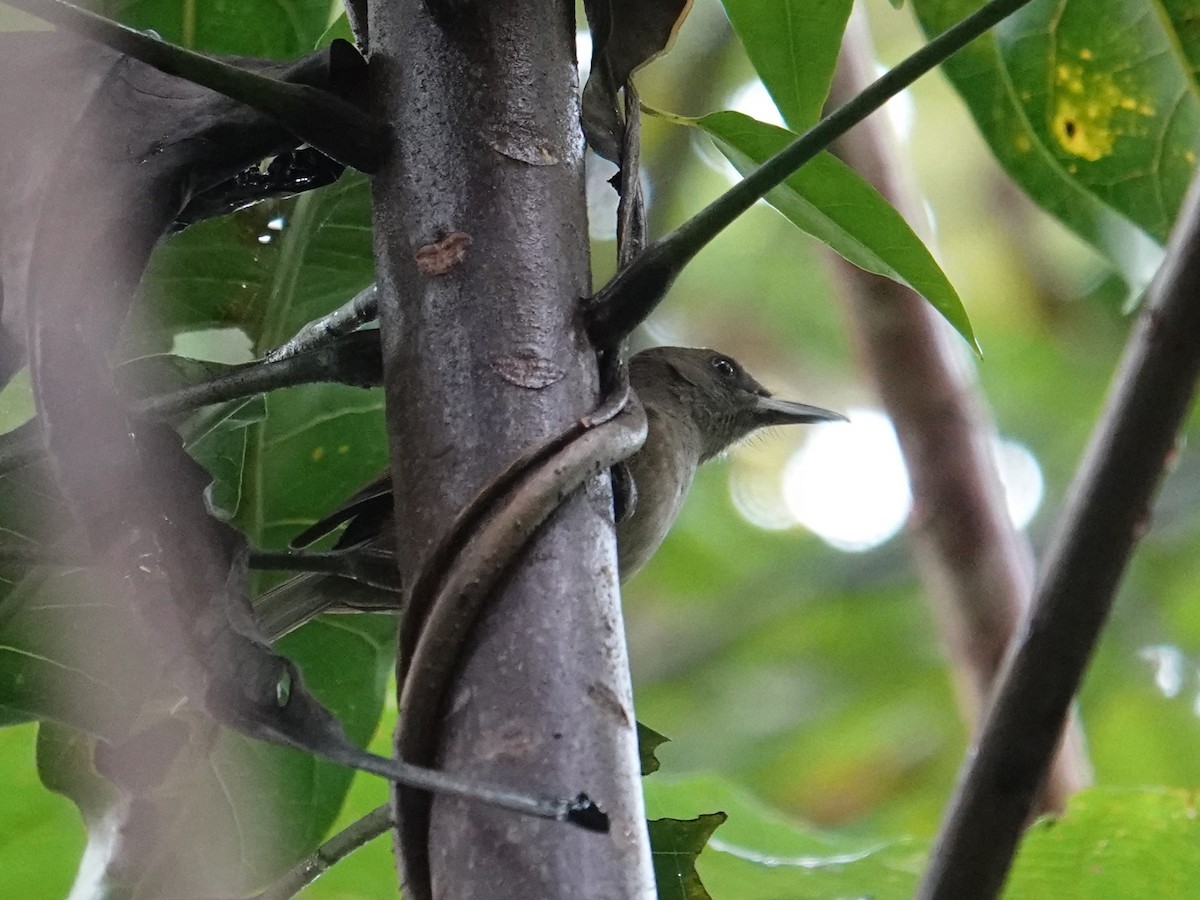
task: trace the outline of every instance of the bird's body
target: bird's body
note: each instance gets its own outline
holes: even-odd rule
[[[644,446],[623,464],[629,483],[621,494],[628,498],[618,516],[617,539],[620,574],[623,581],[643,566],[658,548],[681,509],[698,466],[763,426],[842,420],[843,416],[820,408],[777,400],[730,358],[711,350],[660,346],[640,353],[630,360],[630,385],[647,413],[648,433]],[[340,575],[306,574],[292,579],[262,596],[256,605],[265,632],[279,635],[324,611],[396,609],[401,593]],[[389,552],[394,540],[390,476],[384,476],[361,490],[337,511],[298,535],[292,545],[302,547],[347,524],[334,549],[347,552]]]

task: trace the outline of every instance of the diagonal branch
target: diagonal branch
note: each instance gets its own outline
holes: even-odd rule
[[[313,383],[332,382],[364,388],[375,387],[381,383],[382,376],[378,331],[366,330],[341,336],[325,344],[285,358],[250,363],[213,379],[139,401],[133,407],[136,413],[161,418],[213,404],[246,397],[273,390]]]
[[[360,327],[378,318],[378,288],[373,282],[340,307],[327,314],[304,325],[294,336],[265,355],[264,360],[268,362],[278,361],[320,347],[332,338],[351,333]]]
[[[331,382],[366,388],[379,386],[382,378],[378,331],[364,330],[335,336],[295,354],[274,360],[262,360],[241,366],[206,381],[142,399],[132,404],[132,413],[162,419],[205,406],[251,396],[273,390],[320,382]],[[32,462],[44,453],[44,437],[39,420],[34,420],[0,438],[0,475]]]
[[[394,823],[387,804],[378,807],[356,820],[322,844],[311,854],[303,859],[267,890],[257,895],[253,900],[286,900],[297,895],[334,865],[374,839],[385,833]]]
[[[588,313],[590,334],[597,346],[613,346],[629,334],[653,311],[684,267],[712,240],[759,199],[895,95],[1031,0],[993,0],[919,49],[840,108],[834,111],[670,234],[650,245],[634,264],[621,271],[591,299]]]
[[[968,758],[917,897],[925,900],[995,897],[1001,888],[1071,702],[1109,612],[1119,581],[1138,538],[1146,529],[1153,495],[1173,454],[1178,434],[1193,399],[1200,370],[1200,277],[1200,181],[1196,179],[1188,192],[1164,260],[1123,356],[1101,419],[1094,430],[1047,552],[1030,619],[1007,665],[974,751]]]
[[[296,136],[339,161],[369,174],[378,168],[386,142],[387,127],[350,102],[326,89],[278,80],[172,44],[60,0],[5,0],[6,4],[121,52],[166,74],[196,83],[247,105],[282,124]],[[350,68],[353,61],[362,66],[361,56],[344,41],[330,47],[332,66]]]
[[[851,325],[862,358],[896,430],[911,485],[915,513],[909,529],[913,549],[951,667],[964,716],[975,730],[1007,649],[1028,606],[1033,587],[1034,561],[1029,545],[1010,522],[992,450],[996,431],[961,345],[929,305],[910,288],[834,258],[844,284]],[[921,216],[910,174],[901,165],[885,119],[875,116],[834,148],[836,153],[869,181],[906,217]],[[1041,811],[1061,809],[1068,796],[1091,780],[1080,724],[1074,721],[1043,792]],[[851,16],[830,98],[854,95],[868,79],[872,55],[864,17]]]

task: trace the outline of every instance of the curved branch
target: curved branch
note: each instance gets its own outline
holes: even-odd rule
[[[1200,246],[1200,179],[1193,179],[1165,257],[1122,358],[1102,416],[1094,431],[1053,534],[1025,632],[1009,659],[980,736],[964,770],[917,896],[923,900],[994,897],[1000,891],[1068,710],[1111,607],[1119,581],[1139,536],[1145,531],[1153,495],[1170,460],[1200,377]]]
[[[1032,0],[993,0],[931,41],[863,90],[858,96],[822,120],[670,234],[651,245],[632,265],[621,271],[592,298],[588,312],[589,332],[597,346],[613,346],[629,334],[653,311],[684,267],[713,239],[759,199],[887,101],[1002,20],[1028,4]]]
[[[396,743],[397,755],[406,760],[431,760],[434,755],[439,716],[452,675],[462,661],[468,637],[503,575],[512,567],[519,553],[555,509],[584,482],[634,454],[646,439],[647,422],[641,403],[631,395],[623,411],[592,428],[588,419],[578,426],[582,431],[529,474],[495,514],[463,542],[451,540],[443,545],[458,550],[447,568],[437,567],[441,554],[435,554],[418,579],[409,606],[407,632],[415,634],[415,646],[401,664],[406,666],[402,687]],[[400,812],[399,839],[406,864],[406,894],[428,895],[427,851],[429,798],[409,791],[398,792]],[[422,622],[413,615],[427,585],[431,590],[431,602],[425,601],[429,611]],[[472,502],[461,519],[470,521],[478,515]],[[548,446],[561,445],[563,438],[555,438]],[[459,534],[458,526],[448,532],[453,538]]]

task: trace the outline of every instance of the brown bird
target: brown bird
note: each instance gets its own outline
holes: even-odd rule
[[[627,481],[618,492],[617,543],[621,580],[627,579],[647,562],[660,545],[682,507],[697,468],[743,438],[766,426],[846,420],[843,415],[813,406],[776,399],[732,358],[712,350],[661,346],[636,354],[630,361],[630,384],[646,410],[649,431],[644,446],[624,463],[624,471],[616,474]],[[358,555],[360,569],[355,575],[311,573],[299,575],[265,593],[255,604],[264,632],[279,636],[323,612],[396,610],[399,594],[390,555],[394,523],[390,475],[385,475],[358,492],[337,510],[296,536],[291,546],[304,547],[346,524],[333,552]]]

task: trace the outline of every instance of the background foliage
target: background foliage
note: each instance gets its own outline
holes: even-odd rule
[[[624,592],[640,720],[672,739],[656,751],[663,767],[647,779],[649,815],[687,819],[721,810],[729,816],[698,861],[699,874],[714,897],[907,896],[950,789],[967,740],[925,601],[901,534],[864,553],[843,553],[797,525],[766,530],[763,521],[782,523],[779,480],[788,457],[810,436],[785,432],[763,438],[702,472],[669,542]],[[947,66],[963,97],[936,73],[892,106],[908,138],[902,143],[936,227],[935,254],[964,303],[984,352],[977,373],[1002,435],[1030,450],[1044,478],[1044,496],[1027,532],[1036,549],[1045,540],[1129,326],[1128,310],[1152,267],[1196,158],[1195,40],[1137,2],[1039,3]],[[1197,867],[1190,792],[1200,781],[1200,609],[1196,602],[1199,465],[1185,450],[1174,466],[1079,701],[1100,787],[1076,800],[1065,823],[1032,833],[1008,895],[1036,897],[1063,878],[1083,896],[1135,897],[1148,874],[1181,897]],[[368,197],[363,181],[348,177],[327,190],[199,226],[168,242],[156,257],[130,337],[130,356],[170,350],[236,361],[275,344],[307,320],[347,299],[371,279]],[[736,356],[779,394],[845,410],[872,408],[841,321],[837,279],[824,251],[762,203],[720,237],[683,276],[646,331],[644,341],[716,346]],[[378,471],[384,463],[381,395],[324,386],[276,393],[258,412],[221,422],[218,498],[256,543],[276,547]],[[0,896],[65,896],[82,851],[86,833],[74,806],[39,782],[34,723],[0,729]],[[91,5],[174,41],[211,51],[288,57],[326,41],[336,8],[327,0],[136,0]],[[732,108],[768,119],[750,61],[716,3],[697,3],[673,50],[638,76],[647,104],[690,117]],[[649,117],[644,134],[652,232],[661,235],[727,186],[731,170],[700,131]],[[356,725],[363,737],[383,707],[374,745],[385,752],[395,711],[376,649],[387,640],[386,624],[367,621],[349,636],[343,622],[315,624],[293,640],[308,680],[372,698]],[[357,776],[340,811],[341,787],[312,792],[313,777],[289,779],[298,847],[380,803],[387,792],[379,780]],[[913,17],[934,32],[970,10],[971,0],[914,0],[912,11],[868,4],[881,59],[893,63],[924,40]],[[305,896],[335,898],[388,896],[392,867],[387,841],[377,841],[325,877]],[[612,269],[604,170],[595,167],[595,283]],[[793,128],[809,125],[818,109],[805,94],[779,100]],[[739,35],[756,47],[751,4],[728,2]],[[18,421],[28,401],[16,388],[0,397],[0,415]],[[674,870],[684,884],[688,859],[658,858],[660,879]],[[1119,829],[1138,837],[1107,856],[1099,846]],[[43,778],[63,768],[43,755]],[[1013,181],[1058,217],[1035,207]],[[767,43],[807,36],[773,33]]]

